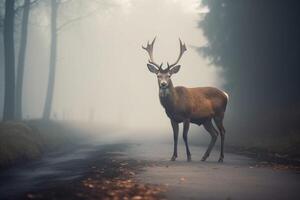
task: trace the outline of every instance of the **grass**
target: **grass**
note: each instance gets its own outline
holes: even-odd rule
[[[300,161],[300,134],[295,133],[291,133],[287,135],[266,135],[258,137],[252,136],[245,136],[242,138],[237,137],[228,141],[228,146],[235,147],[243,151],[255,153],[257,155],[262,155],[272,157],[285,159],[290,160]]]
[[[25,161],[37,159],[41,157],[43,153],[55,150],[69,146],[73,145],[79,141],[79,135],[74,134],[74,132],[70,126],[58,122],[48,121],[43,121],[35,120],[37,121],[13,122],[4,122],[0,123],[0,168],[5,168]]]
[[[23,123],[7,122],[5,123],[1,123],[0,126],[0,166],[7,166],[12,164],[18,161],[25,160],[35,159],[41,156],[44,142],[40,134],[35,131],[30,127]]]

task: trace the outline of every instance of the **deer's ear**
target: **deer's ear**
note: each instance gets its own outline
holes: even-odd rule
[[[157,74],[158,73],[158,69],[153,65],[148,63],[147,66],[150,72]]]
[[[179,65],[177,65],[173,67],[168,71],[172,74],[174,74],[178,72],[179,71],[181,66]]]

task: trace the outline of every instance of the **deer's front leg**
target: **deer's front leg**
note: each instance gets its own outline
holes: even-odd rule
[[[177,151],[178,135],[179,127],[178,123],[174,122],[176,121],[171,120],[172,128],[173,128],[174,144],[174,148],[173,155],[171,159],[171,161],[175,161],[177,157]]]

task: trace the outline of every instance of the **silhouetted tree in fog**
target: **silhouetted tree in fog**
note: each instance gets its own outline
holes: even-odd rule
[[[4,107],[3,120],[13,120],[15,116],[15,68],[14,45],[14,5],[15,1],[13,0],[6,0],[5,2],[5,6],[4,29],[3,35],[4,43],[4,48],[5,70],[5,92]]]
[[[208,38],[209,44],[200,50],[205,55],[209,57],[213,63],[224,68],[224,72],[227,82],[226,86],[230,94],[230,105],[232,113],[231,129],[240,134],[251,131],[252,134],[260,133],[280,132],[286,134],[300,129],[299,125],[300,109],[300,95],[299,91],[300,81],[299,55],[300,49],[300,28],[299,1],[247,0],[204,0],[203,4],[209,7],[209,12],[200,23],[200,27],[204,30],[204,35]]]
[[[4,21],[4,14],[5,6],[5,2],[4,1],[0,1],[0,30],[2,34],[4,24],[3,19]]]
[[[44,108],[43,117],[45,119],[49,119],[50,117],[53,99],[54,86],[55,82],[56,61],[57,53],[57,16],[59,3],[58,0],[52,0],[51,3],[51,20],[50,31],[51,35],[50,52],[49,69],[48,82],[48,86],[46,95],[46,99]]]
[[[61,4],[71,2],[73,1],[51,0],[51,16],[50,29],[51,39],[49,67],[48,84],[43,114],[43,119],[49,120],[48,119],[50,118],[51,114],[53,98],[55,83],[56,68],[57,62],[57,53],[58,37],[58,33],[62,30],[67,26],[80,20],[91,15],[91,14],[95,13],[96,9],[84,15],[80,15],[75,17],[71,19],[67,19],[62,23],[58,23],[58,13],[60,5]]]
[[[22,98],[23,92],[22,94],[23,88],[24,66],[25,64],[26,47],[27,43],[27,35],[28,23],[30,8],[30,0],[24,0],[23,11],[22,21],[21,28],[21,36],[19,53],[18,58],[17,72],[16,89],[16,118],[18,119],[22,119]]]
[[[4,46],[3,33],[4,21],[4,17],[5,11],[4,13],[5,7],[5,1],[0,1],[0,100],[1,104],[0,105],[1,106],[0,109],[1,113],[0,114],[0,119],[2,120],[3,115],[3,111],[4,93],[4,86],[5,88],[4,81],[5,81],[4,78]]]

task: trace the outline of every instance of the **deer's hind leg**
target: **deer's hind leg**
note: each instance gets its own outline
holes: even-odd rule
[[[188,134],[190,122],[191,121],[187,120],[182,123],[184,123],[183,126],[183,139],[185,144],[187,157],[187,161],[190,162],[191,160],[191,155],[188,144]]]
[[[201,161],[205,161],[209,156],[211,151],[214,146],[217,139],[218,133],[218,132],[214,127],[212,123],[211,119],[208,120],[204,123],[203,124],[204,128],[209,132],[211,136],[211,140],[209,145],[204,155],[201,160]]]
[[[177,149],[178,137],[179,127],[178,123],[172,120],[171,119],[171,123],[173,130],[174,146],[173,154],[171,158],[171,161],[175,161],[177,157]]]
[[[224,113],[223,113],[218,116],[214,117],[214,120],[217,127],[220,133],[221,139],[221,150],[220,155],[219,162],[223,162],[224,156],[224,147],[225,133],[225,129],[223,125],[223,123]]]

